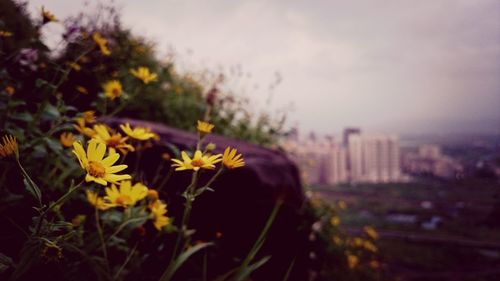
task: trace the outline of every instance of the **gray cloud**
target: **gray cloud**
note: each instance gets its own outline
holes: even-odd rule
[[[337,132],[345,125],[359,125],[371,130],[393,130],[406,133],[419,130],[423,133],[464,130],[500,131],[500,2],[495,0],[377,1],[233,1],[227,0],[205,1],[172,0],[168,1],[116,1],[123,9],[123,22],[136,32],[152,38],[159,43],[160,50],[172,45],[182,54],[178,62],[186,68],[195,68],[242,65],[244,70],[252,73],[252,78],[239,80],[233,83],[239,89],[244,87],[246,95],[255,100],[256,108],[263,107],[268,94],[266,87],[273,79],[276,70],[283,75],[283,82],[274,92],[273,104],[269,106],[270,111],[293,102],[295,109],[290,118],[292,123],[299,123],[301,129],[319,131],[325,133]],[[66,14],[77,8],[63,0],[43,1],[37,0],[29,3],[33,7],[43,4],[58,14]],[[255,82],[261,85],[257,91],[252,90]],[[186,49],[193,50],[193,55],[184,54]]]

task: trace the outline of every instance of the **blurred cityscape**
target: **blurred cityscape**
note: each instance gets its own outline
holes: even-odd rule
[[[348,183],[352,184],[361,183],[395,183],[408,182],[422,178],[431,178],[443,180],[459,180],[464,178],[483,177],[498,179],[500,175],[500,157],[499,153],[500,143],[498,137],[490,136],[479,136],[469,139],[465,138],[457,142],[456,137],[438,139],[430,137],[417,139],[413,137],[401,137],[394,133],[365,133],[359,128],[352,127],[344,129],[341,139],[331,136],[318,137],[314,132],[305,137],[301,137],[298,130],[294,129],[288,136],[284,145],[293,159],[301,168],[303,180],[309,185],[332,185]]]

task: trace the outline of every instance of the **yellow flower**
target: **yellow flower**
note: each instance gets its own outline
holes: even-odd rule
[[[337,245],[341,245],[342,241],[342,239],[338,236],[336,235],[332,237],[332,239],[333,243]]]
[[[373,227],[369,226],[365,226],[363,229],[366,234],[371,238],[374,240],[378,239],[379,236],[377,232]]]
[[[100,210],[105,210],[110,208],[111,206],[105,202],[103,198],[98,196],[98,194],[89,190],[86,190],[86,193],[87,201],[96,208]]]
[[[345,201],[341,200],[340,201],[339,200],[337,204],[339,208],[339,209],[344,210],[347,208],[347,205]]]
[[[133,206],[139,201],[143,199],[147,196],[148,190],[146,186],[141,183],[136,183],[133,187],[131,181],[121,181],[119,189],[113,184],[105,189],[106,195],[104,199],[107,204],[112,207],[125,207]]]
[[[122,87],[121,83],[117,80],[113,80],[106,82],[103,86],[104,92],[106,96],[107,97],[112,100],[122,95]]]
[[[81,144],[78,142],[73,142],[73,152],[77,157],[81,166],[87,173],[85,180],[88,182],[93,181],[99,184],[106,186],[108,182],[115,183],[124,180],[131,179],[131,175],[124,174],[120,175],[114,174],[127,168],[127,165],[120,165],[112,166],[119,158],[119,153],[110,153],[105,159],[104,157],[106,150],[106,145],[98,142],[92,138],[88,143],[87,151],[85,152]]]
[[[159,199],[159,195],[157,191],[153,189],[149,189],[147,195],[147,197],[149,201],[153,202]]]
[[[244,161],[241,154],[236,155],[237,151],[237,149],[232,149],[229,147],[227,147],[224,152],[222,159],[223,163],[227,168],[232,169],[242,167],[245,165]]]
[[[137,78],[143,81],[144,84],[148,84],[148,83],[153,81],[157,81],[157,74],[155,73],[150,72],[149,68],[145,67],[139,67],[136,69],[130,69],[130,73]]]
[[[107,46],[107,40],[103,37],[102,37],[100,33],[96,32],[94,32],[92,36],[92,37],[94,41],[99,47],[102,54],[106,56],[110,55],[111,53],[108,47]]]
[[[169,161],[171,158],[170,154],[165,152],[166,153],[162,153],[161,156],[161,158],[166,161]]]
[[[351,254],[347,254],[347,260],[348,266],[350,269],[354,269],[358,264],[359,262],[359,258],[356,256]]]
[[[84,119],[86,123],[95,123],[96,121],[95,112],[90,110],[91,111],[85,111],[82,116]]]
[[[75,88],[79,93],[84,94],[88,94],[88,91],[85,87],[81,86],[76,86]]]
[[[6,86],[5,88],[5,92],[10,96],[12,96],[15,92],[15,88],[11,86]]]
[[[153,215],[153,223],[156,229],[160,230],[165,226],[170,224],[170,219],[166,216],[165,215],[167,212],[167,205],[160,200],[155,201],[149,205],[150,210]]]
[[[137,127],[133,129],[131,128],[129,123],[124,124],[120,125],[121,130],[124,132],[129,136],[135,139],[144,141],[155,137],[155,134],[152,132],[147,128]]]
[[[64,132],[60,135],[60,142],[63,146],[68,147],[72,147],[73,143],[76,140],[73,134],[72,133]]]
[[[71,222],[74,228],[81,226],[84,221],[85,221],[86,217],[85,215],[81,214],[77,215],[71,220]]]
[[[376,251],[377,253],[378,249],[371,241],[365,240],[363,243],[363,247],[367,250],[375,253]]]
[[[81,66],[77,63],[73,62],[71,62],[67,64],[71,67],[71,68],[77,72],[81,70]]]
[[[14,34],[13,33],[8,31],[0,30],[0,37],[5,37],[3,38],[10,37]]]
[[[75,124],[73,125],[76,130],[82,134],[90,138],[96,135],[96,132],[92,129],[88,127],[86,127],[86,123],[84,118],[83,117],[75,119],[77,124]]]
[[[10,156],[14,154],[17,158],[19,154],[18,150],[18,146],[16,138],[11,135],[6,135],[1,139],[3,140],[3,144],[0,143],[0,157],[2,158]]]
[[[363,246],[364,242],[364,240],[358,237],[356,237],[351,241],[351,245],[355,247],[359,247]]]
[[[44,7],[42,7],[42,16],[43,24],[45,24],[51,22],[56,22],[58,21],[56,17],[50,12],[44,9]]]
[[[124,137],[119,133],[115,133],[111,135],[106,126],[101,124],[96,124],[93,128],[96,133],[97,134],[93,136],[94,140],[95,138],[98,142],[106,144],[109,148],[110,153],[115,153],[117,148],[122,154],[126,154],[129,151],[134,151],[134,147],[126,143],[129,137]]]
[[[369,264],[370,268],[374,269],[378,269],[380,267],[380,263],[378,261],[374,260],[370,261]]]
[[[212,132],[212,130],[214,127],[214,125],[207,122],[202,121],[198,120],[197,123],[197,129],[199,133],[203,136]]]
[[[338,226],[340,223],[340,218],[337,216],[333,216],[330,220],[330,224],[333,226]]]
[[[221,161],[221,154],[213,155],[203,154],[199,149],[195,153],[193,158],[191,159],[185,151],[181,151],[182,160],[176,159],[171,159],[175,163],[171,166],[176,167],[176,171],[187,170],[193,170],[198,171],[200,168],[205,169],[215,169],[215,164]]]

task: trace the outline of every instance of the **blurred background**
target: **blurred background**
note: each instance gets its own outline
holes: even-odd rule
[[[154,49],[157,60],[175,65],[175,74],[203,86],[203,93],[215,88],[225,99],[242,101],[230,111],[243,124],[257,128],[253,134],[242,135],[245,130],[227,129],[227,135],[285,151],[299,167],[307,196],[320,198],[339,210],[340,229],[351,235],[358,235],[367,224],[375,227],[380,237],[378,250],[390,280],[500,280],[500,2],[495,0],[377,1],[122,1],[106,2],[113,10],[105,10],[99,1],[30,0],[26,5],[26,10],[35,16],[44,5],[61,19],[69,18],[61,25],[49,25],[41,31],[41,39],[53,50],[51,56],[63,55],[66,47],[59,39],[79,17],[79,13],[94,11],[94,22],[105,21],[107,13],[120,15],[118,24]],[[166,115],[167,124],[187,129],[192,122],[183,123]]]

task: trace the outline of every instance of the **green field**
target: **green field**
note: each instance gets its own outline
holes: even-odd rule
[[[500,280],[500,218],[492,214],[500,203],[500,184],[490,181],[471,180],[456,183],[429,181],[414,183],[368,185],[364,184],[318,187],[312,189],[317,192],[327,201],[335,204],[341,200],[347,203],[347,209],[339,211],[342,222],[341,226],[347,232],[356,233],[365,225],[372,225],[382,234],[379,243],[381,253],[391,274],[401,280]]]

